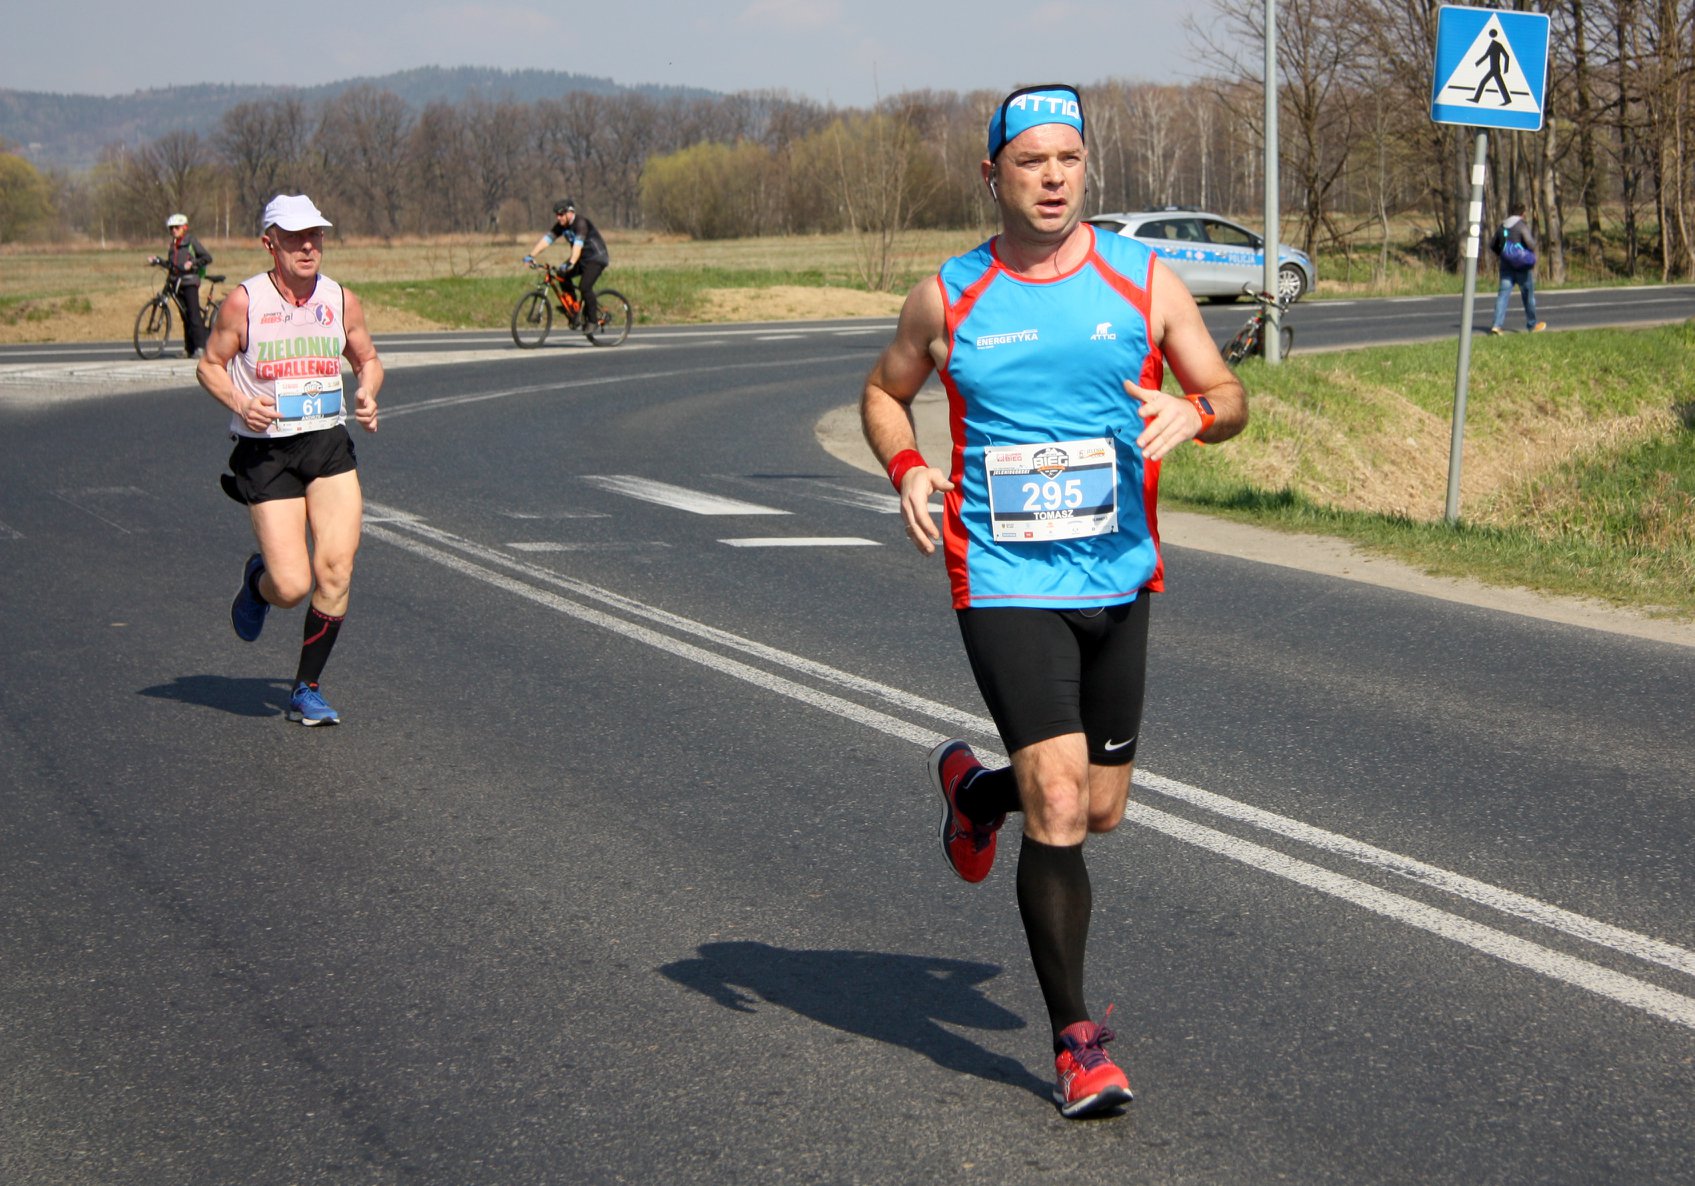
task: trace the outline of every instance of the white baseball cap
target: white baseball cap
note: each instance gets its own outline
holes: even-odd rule
[[[266,205],[261,224],[261,234],[273,225],[284,231],[297,232],[313,228],[334,226],[322,214],[311,200],[303,195],[288,195],[278,194]]]

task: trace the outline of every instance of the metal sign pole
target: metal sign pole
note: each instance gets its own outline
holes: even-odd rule
[[[1276,0],[1265,0],[1265,80],[1264,113],[1265,134],[1264,153],[1265,194],[1264,203],[1265,233],[1262,246],[1264,288],[1275,296],[1278,290],[1278,272],[1280,260],[1279,158],[1278,150],[1277,91]],[[1282,310],[1274,303],[1266,308],[1267,323],[1262,334],[1263,357],[1268,366],[1279,366],[1281,342],[1280,334]]]
[[[1483,203],[1487,145],[1487,131],[1478,130],[1474,160],[1471,173],[1472,191],[1468,212],[1468,227],[1462,246],[1465,262],[1464,284],[1445,514],[1446,522],[1453,523],[1458,521],[1464,423],[1468,385],[1470,350],[1472,336]]]

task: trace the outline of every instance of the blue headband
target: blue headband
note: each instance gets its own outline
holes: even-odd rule
[[[1079,92],[1068,84],[1043,84],[1014,91],[1000,104],[990,122],[988,130],[988,159],[993,161],[1004,146],[1027,129],[1046,124],[1061,124],[1075,128],[1081,138],[1084,134],[1084,120]]]

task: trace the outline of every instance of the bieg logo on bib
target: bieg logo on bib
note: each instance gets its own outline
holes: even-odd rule
[[[1052,480],[1067,469],[1069,464],[1068,454],[1062,449],[1055,447],[1049,447],[1038,451],[1032,459],[1032,468],[1045,477]]]

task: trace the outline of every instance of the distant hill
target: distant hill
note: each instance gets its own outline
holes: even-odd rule
[[[362,77],[311,87],[198,84],[146,90],[111,97],[22,91],[0,88],[0,139],[17,146],[37,165],[78,171],[91,167],[107,144],[141,145],[177,129],[212,135],[226,109],[238,104],[281,94],[296,95],[309,109],[347,90],[364,85],[394,93],[416,110],[436,101],[455,103],[477,96],[490,100],[528,103],[573,92],[645,95],[651,97],[710,97],[715,93],[700,89],[646,85],[624,86],[606,78],[547,70],[506,70],[476,67],[424,67],[378,77]]]

